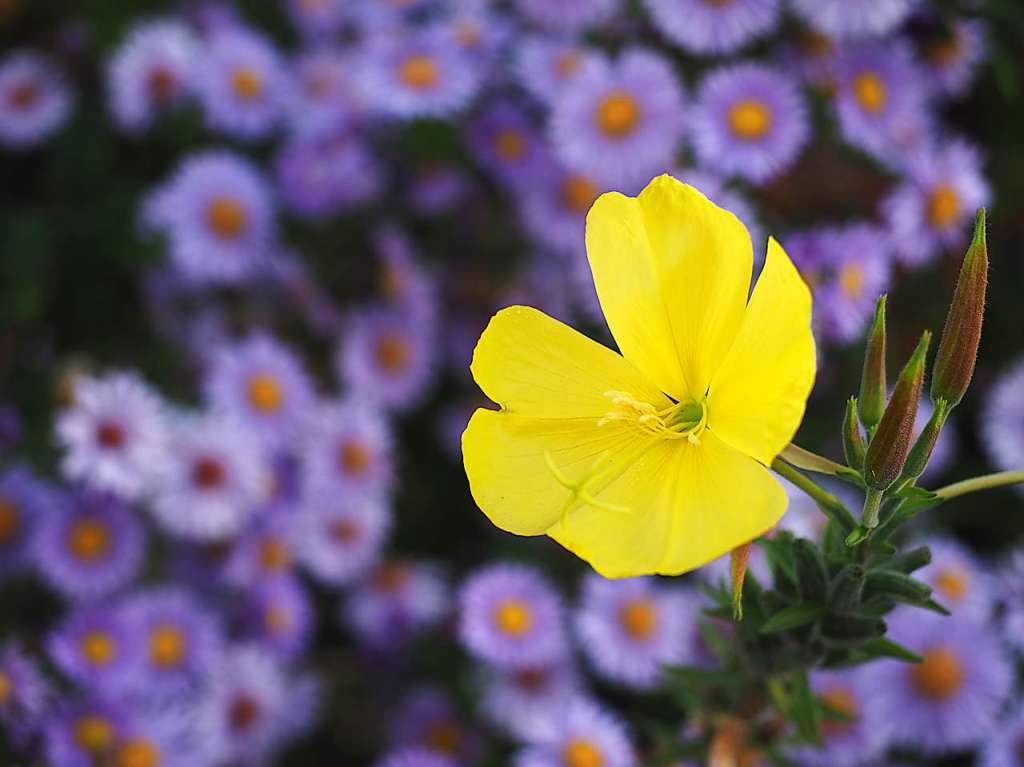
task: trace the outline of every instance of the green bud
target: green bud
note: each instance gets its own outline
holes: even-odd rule
[[[731,577],[733,618],[737,621],[742,620],[743,614],[742,603],[743,587],[752,543],[749,542],[731,550]]]
[[[908,574],[930,564],[931,560],[931,554],[930,549],[926,546],[922,546],[899,554],[891,558],[883,564],[884,569],[892,570]]]
[[[927,353],[931,335],[926,330],[911,357],[901,372],[890,400],[867,450],[864,469],[864,478],[869,488],[881,492],[889,488],[900,475],[910,449],[916,415],[924,379]]]
[[[912,447],[909,453],[900,478],[900,483],[908,484],[915,481],[922,475],[926,468],[949,411],[948,405],[944,399],[939,399],[936,403],[931,417]]]
[[[843,567],[836,576],[832,584],[829,599],[829,609],[834,612],[843,613],[849,613],[855,611],[861,600],[866,574],[863,566],[856,564],[851,564]]]
[[[950,411],[961,401],[972,379],[982,328],[987,286],[988,261],[985,228],[985,209],[980,209],[977,215],[973,238],[965,256],[945,324],[935,361],[931,391],[932,401],[946,400]]]
[[[862,424],[870,431],[880,422],[886,403],[887,382],[886,369],[886,305],[887,297],[884,293],[877,300],[874,316],[867,339],[858,405],[858,413]]]
[[[843,431],[843,447],[847,465],[858,471],[862,470],[866,451],[866,447],[857,416],[857,399],[852,397],[848,400],[844,418]]]

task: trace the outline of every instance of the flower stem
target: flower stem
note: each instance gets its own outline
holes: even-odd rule
[[[835,476],[850,472],[848,468],[843,465],[798,446],[790,442],[780,453],[780,457],[791,465],[803,470]]]
[[[952,484],[936,490],[935,493],[944,501],[973,492],[1004,486],[1024,483],[1024,470],[1009,471],[980,476]]]
[[[856,520],[851,513],[839,499],[821,487],[780,458],[776,458],[770,467],[814,500],[821,510],[846,533],[851,532],[857,525]]]

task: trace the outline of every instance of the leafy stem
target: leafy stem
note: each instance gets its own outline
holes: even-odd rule
[[[980,476],[948,485],[935,491],[941,501],[946,501],[973,492],[999,487],[1024,483],[1024,470],[1009,471]]]
[[[786,479],[816,502],[820,509],[847,534],[857,526],[856,520],[851,513],[838,498],[824,489],[781,458],[776,458],[772,463],[771,468]]]
[[[813,452],[800,447],[793,443],[789,443],[780,453],[780,457],[795,467],[803,470],[835,476],[849,475],[851,470],[845,466]]]

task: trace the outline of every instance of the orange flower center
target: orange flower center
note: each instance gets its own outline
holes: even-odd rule
[[[344,442],[338,450],[338,463],[343,473],[355,476],[361,476],[365,474],[371,465],[372,457],[366,446],[358,440],[351,439]]]
[[[262,715],[262,707],[258,701],[248,695],[240,694],[231,704],[228,717],[231,729],[239,733],[248,731],[255,725]]]
[[[259,558],[262,568],[268,572],[278,572],[287,568],[291,563],[291,553],[289,547],[280,538],[270,537],[261,542],[259,552]]]
[[[520,159],[525,152],[526,144],[522,134],[513,130],[508,129],[498,132],[494,140],[496,150],[501,158],[506,160],[513,161]]]
[[[183,633],[179,627],[169,624],[163,624],[154,628],[150,634],[149,643],[150,656],[154,664],[160,667],[169,668],[180,666],[185,657],[186,641]]]
[[[529,631],[533,623],[533,615],[528,605],[520,599],[508,599],[501,602],[494,611],[494,622],[501,631],[512,636],[521,636]]]
[[[457,20],[454,25],[454,35],[457,42],[467,47],[475,47],[480,44],[482,37],[481,28],[476,24],[467,20]]]
[[[909,671],[912,683],[919,694],[931,700],[940,701],[949,699],[959,691],[963,683],[964,673],[961,661],[951,649],[944,647],[937,647],[922,653],[923,661],[919,664],[912,666]]]
[[[84,635],[81,640],[81,651],[86,660],[93,666],[104,666],[110,663],[114,658],[116,650],[115,642],[109,634],[97,630]]]
[[[859,715],[859,708],[858,701],[848,689],[841,687],[829,687],[820,693],[819,698],[827,706],[847,718],[842,720],[832,718],[824,719],[821,726],[823,735],[829,737],[844,732],[852,725]]]
[[[40,89],[32,81],[24,81],[11,88],[8,92],[8,103],[13,110],[22,110],[29,109],[37,103],[41,95]]]
[[[555,70],[557,75],[562,79],[567,79],[573,75],[578,69],[580,65],[581,57],[578,51],[574,50],[567,50],[562,52],[556,57],[555,64]]]
[[[115,733],[112,723],[98,715],[85,715],[75,723],[73,730],[75,742],[84,750],[91,754],[97,755],[107,751],[113,744]]]
[[[562,753],[562,761],[565,767],[602,767],[605,761],[599,748],[589,741],[582,739],[574,739],[567,744]]]
[[[354,542],[358,537],[361,531],[360,526],[352,519],[345,518],[337,521],[330,527],[330,534],[333,539],[339,543],[344,544],[348,544]]]
[[[0,670],[0,710],[12,699],[13,686],[10,678],[8,674],[2,670]]]
[[[763,102],[753,99],[744,99],[736,103],[731,107],[728,117],[731,130],[737,137],[750,140],[761,138],[768,132],[772,124],[772,114]]]
[[[599,195],[599,190],[596,184],[581,175],[570,175],[564,181],[561,188],[561,198],[566,208],[573,213],[585,214]]]
[[[456,754],[461,746],[463,738],[462,731],[458,724],[450,721],[439,721],[430,726],[425,739],[430,749],[445,754]]]
[[[291,614],[283,607],[279,606],[269,606],[264,613],[264,622],[268,632],[272,635],[279,635],[285,633],[291,628],[292,624]]]
[[[258,374],[251,377],[248,382],[247,389],[248,398],[253,407],[262,412],[275,412],[281,407],[283,400],[282,390],[275,377],[269,374]]]
[[[0,496],[0,546],[13,540],[19,530],[20,524],[20,516],[18,507],[9,499]]]
[[[161,754],[158,748],[153,744],[143,739],[138,738],[125,741],[117,749],[114,767],[159,767],[162,761]]]
[[[928,199],[927,212],[929,220],[934,227],[945,228],[955,223],[961,208],[960,198],[955,189],[950,184],[939,184],[932,191]]]
[[[212,200],[208,206],[206,214],[208,226],[215,235],[227,239],[234,239],[242,234],[247,223],[247,215],[242,206],[234,199],[222,196]]]
[[[428,90],[437,86],[439,78],[439,73],[436,61],[430,56],[423,54],[408,56],[400,64],[398,74],[401,81],[409,87],[418,90]]]
[[[935,585],[942,594],[949,599],[957,602],[967,595],[968,587],[968,580],[967,575],[963,570],[952,568],[948,568],[940,571],[937,576],[935,581]]]
[[[799,41],[800,47],[804,54],[812,58],[819,59],[823,59],[833,51],[834,47],[832,40],[827,36],[819,32],[811,30],[805,30],[800,36]]]
[[[409,346],[405,338],[395,333],[390,333],[381,337],[376,344],[375,353],[375,359],[379,367],[387,373],[393,375],[401,374],[408,365],[410,354]]]
[[[956,62],[961,53],[961,47],[959,38],[955,36],[945,39],[937,40],[930,43],[926,48],[926,57],[934,64],[941,67],[949,66]]]
[[[241,99],[245,101],[251,101],[257,99],[263,94],[264,88],[264,81],[260,73],[256,70],[250,67],[241,67],[236,69],[232,77],[231,85],[236,95]]]
[[[389,563],[379,567],[374,574],[373,579],[374,586],[380,591],[387,593],[392,593],[396,592],[406,584],[411,576],[409,567],[401,563]]]
[[[86,518],[75,522],[71,529],[68,539],[68,545],[73,555],[80,560],[87,562],[94,562],[102,557],[108,552],[110,545],[110,531],[106,524],[96,519]]]
[[[863,269],[859,264],[852,262],[848,262],[841,268],[839,276],[839,281],[841,289],[844,295],[851,299],[856,299],[861,295],[864,287],[864,273]]]
[[[638,598],[628,602],[621,608],[620,619],[623,628],[630,637],[640,640],[650,637],[657,627],[657,612],[651,600],[646,598]]]
[[[111,421],[104,421],[97,426],[96,433],[96,441],[101,447],[114,450],[122,447],[125,441],[125,435],[124,430],[119,423]]]
[[[173,97],[177,88],[177,79],[173,72],[163,67],[157,67],[150,71],[149,75],[146,81],[146,87],[151,99],[155,102],[159,104],[165,103]]]
[[[878,75],[872,72],[866,71],[856,76],[853,83],[853,89],[856,100],[865,111],[876,114],[882,111],[886,104],[888,96],[886,85]]]
[[[604,98],[597,109],[596,118],[599,128],[608,136],[620,138],[632,133],[640,118],[640,109],[636,100],[630,93],[623,91],[615,91]]]

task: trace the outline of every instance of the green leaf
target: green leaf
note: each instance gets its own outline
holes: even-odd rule
[[[920,663],[923,659],[917,654],[905,647],[883,637],[872,640],[866,643],[859,650],[870,658],[884,657],[897,659],[912,663]]]
[[[761,633],[776,633],[813,623],[825,613],[824,605],[812,603],[799,603],[785,608],[771,616],[761,628]]]
[[[789,699],[790,709],[789,713],[799,735],[803,740],[820,745],[819,716],[819,709],[818,702],[811,689],[808,676],[804,671],[794,676]]]
[[[765,538],[758,539],[758,543],[765,552],[770,568],[774,571],[779,572],[795,584],[796,578],[792,547],[792,537],[788,535],[780,535],[773,539]]]

